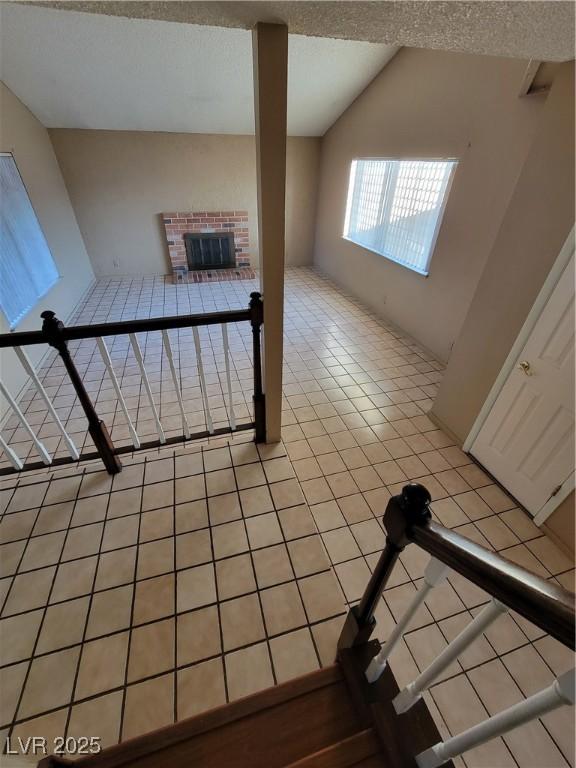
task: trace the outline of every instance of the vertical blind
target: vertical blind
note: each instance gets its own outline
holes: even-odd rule
[[[344,229],[344,237],[422,274],[428,274],[429,263],[443,212],[450,181],[457,162],[453,160],[393,160],[361,159],[352,161]]]
[[[8,320],[11,330],[33,308],[38,301],[55,283],[59,277],[57,269],[12,155],[0,155],[0,307]]]

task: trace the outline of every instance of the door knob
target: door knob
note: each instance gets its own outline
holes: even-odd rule
[[[531,366],[529,362],[524,360],[525,361],[521,361],[518,365],[518,368],[523,371],[525,375],[529,376],[533,375],[532,374]]]

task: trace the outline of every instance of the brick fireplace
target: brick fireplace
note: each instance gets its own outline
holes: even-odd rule
[[[211,279],[228,279],[241,276],[244,271],[252,273],[250,265],[248,215],[247,211],[230,211],[192,212],[170,212],[162,214],[168,246],[173,276],[176,281],[192,277],[196,280]],[[203,234],[210,235],[210,238],[202,238],[204,245],[209,242],[212,252],[218,242],[226,243],[226,249],[230,248],[233,241],[233,263],[226,269],[218,269],[216,264],[199,267],[197,263],[192,269],[190,241],[195,237],[184,239],[185,235],[197,236]],[[186,239],[188,240],[188,256],[187,254]]]

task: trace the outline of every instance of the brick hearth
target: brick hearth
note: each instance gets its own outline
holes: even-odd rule
[[[172,270],[174,278],[185,276],[189,274],[186,257],[184,238],[185,233],[201,233],[232,232],[234,236],[236,269],[250,267],[248,215],[247,211],[234,211],[190,212],[170,212],[162,214],[167,240]]]

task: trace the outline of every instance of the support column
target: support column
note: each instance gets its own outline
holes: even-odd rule
[[[285,220],[286,141],[288,29],[286,25],[258,23],[253,30],[253,48],[255,116],[260,276],[264,305],[264,356],[264,386],[266,421],[266,442],[278,442],[281,436],[281,411],[282,389],[284,284]]]

